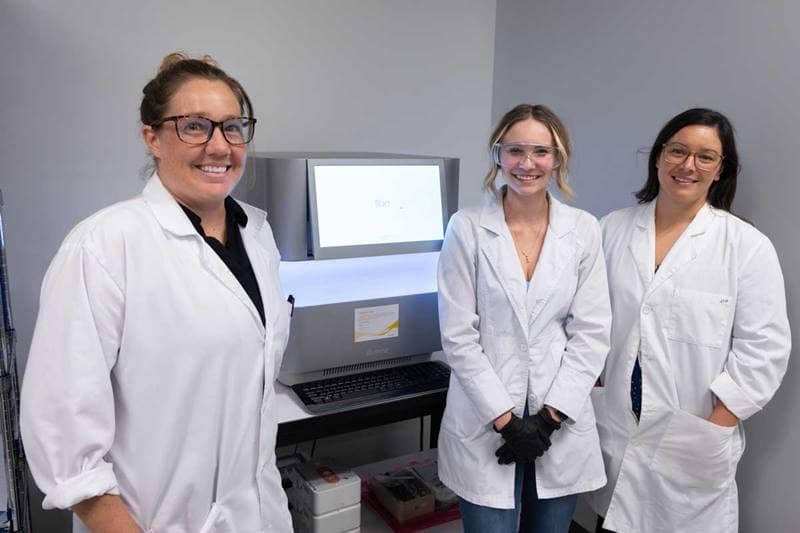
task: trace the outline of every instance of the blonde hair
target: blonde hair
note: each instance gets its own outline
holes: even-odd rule
[[[529,104],[519,104],[504,115],[495,128],[490,138],[489,147],[489,154],[493,153],[495,144],[499,143],[513,125],[524,120],[533,119],[541,123],[547,127],[551,134],[558,152],[559,164],[555,171],[556,183],[557,187],[567,199],[574,198],[574,192],[567,180],[568,166],[572,154],[571,142],[565,126],[554,112],[546,106]],[[491,156],[491,167],[484,179],[483,184],[484,189],[490,192],[494,192],[496,179],[498,172],[499,166]]]

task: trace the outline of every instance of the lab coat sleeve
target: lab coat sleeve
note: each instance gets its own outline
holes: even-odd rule
[[[565,323],[566,345],[560,368],[545,398],[545,403],[563,413],[571,420],[577,420],[594,385],[603,368],[610,346],[611,311],[606,270],[599,223],[592,217],[584,214],[578,222],[579,231],[584,235],[581,257],[578,266],[578,278],[577,287]]]
[[[477,242],[466,218],[456,214],[448,226],[438,265],[438,293],[439,315],[443,351],[452,370],[471,402],[480,420],[490,425],[497,417],[513,408],[514,404],[480,344],[479,321],[476,290],[477,284],[476,260]]]
[[[36,483],[45,495],[43,509],[68,508],[86,499],[104,494],[119,494],[117,481],[111,464],[103,460],[114,438],[115,416],[110,371],[116,360],[122,328],[123,308],[123,293],[87,243],[69,243],[69,237],[50,265],[42,286],[39,311],[21,391],[21,431],[30,468]]]
[[[784,280],[776,252],[771,243],[764,237],[762,241],[751,249],[749,257],[740,267],[737,298],[733,322],[731,347],[723,372],[710,384],[713,392],[739,419],[746,419],[762,409],[775,393],[785,374],[791,349],[791,339],[786,307]]]

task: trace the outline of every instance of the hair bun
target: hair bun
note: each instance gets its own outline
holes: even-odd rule
[[[175,51],[165,56],[162,61],[155,77],[146,84],[142,91],[143,96],[140,108],[140,118],[142,124],[152,126],[166,116],[170,101],[184,83],[194,79],[202,79],[223,82],[229,87],[239,102],[242,114],[248,117],[253,117],[252,105],[249,98],[240,83],[226,74],[209,54],[194,58],[182,51]]]
[[[219,67],[218,63],[210,55],[206,54],[198,58],[193,58],[184,52],[177,51],[169,54],[164,57],[159,67],[158,72],[159,74],[173,68],[174,66],[183,61],[198,61],[215,67]]]

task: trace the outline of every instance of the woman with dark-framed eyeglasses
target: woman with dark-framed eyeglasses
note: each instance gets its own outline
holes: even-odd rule
[[[600,384],[593,392],[609,484],[591,496],[593,506],[601,517],[597,530],[625,532],[738,532],[736,468],[745,446],[741,421],[760,411],[775,393],[785,372],[790,351],[790,337],[782,273],[775,250],[766,236],[730,212],[736,188],[739,162],[732,124],[716,110],[689,109],[671,119],[658,133],[650,153],[647,182],[636,195],[639,205],[608,214],[601,222],[613,315],[611,349]]]
[[[49,267],[42,286],[40,308],[22,389],[22,433],[31,470],[45,496],[43,507],[74,510],[74,531],[109,532],[289,532],[292,525],[274,457],[277,426],[274,381],[288,336],[289,312],[278,278],[279,256],[264,212],[236,201],[229,194],[244,172],[247,144],[252,140],[255,123],[251,102],[241,85],[207,57],[195,60],[178,53],[166,56],[156,77],[144,87],[140,111],[143,138],[156,168],[139,197],[107,207],[77,225],[67,237]]]
[[[439,476],[458,496],[465,533],[566,533],[569,529],[579,493],[596,489],[606,482],[590,394],[608,352],[611,316],[599,224],[592,215],[562,203],[548,190],[551,183],[568,199],[573,193],[566,179],[571,150],[568,132],[560,119],[546,106],[522,104],[512,109],[501,119],[490,138],[491,168],[483,184],[488,193],[484,205],[460,210],[449,222],[439,261],[438,287],[439,313],[443,350],[452,371],[438,445]]]

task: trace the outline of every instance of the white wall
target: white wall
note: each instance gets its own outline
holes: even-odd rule
[[[28,348],[38,303],[38,289],[47,264],[71,226],[100,207],[138,193],[143,184],[137,175],[146,162],[146,152],[138,136],[138,108],[142,87],[153,75],[163,55],[177,49],[211,54],[250,92],[259,120],[255,143],[256,150],[333,150],[403,152],[461,157],[462,203],[475,203],[486,164],[483,154],[490,123],[495,5],[494,0],[380,1],[243,0],[230,2],[203,0],[164,2],[156,0],[120,1],[0,0],[0,125],[0,183],[6,202],[4,216],[15,323],[19,336],[18,350],[23,358]],[[362,458],[414,450],[418,425],[412,421],[385,438],[375,433],[361,434]],[[64,531],[66,521],[36,513],[38,531]]]
[[[784,271],[793,331],[800,334],[800,256],[797,233],[800,223],[798,167],[800,108],[797,104],[800,44],[796,23],[800,18],[800,4],[790,1],[658,0],[585,2],[572,0],[541,0],[526,2],[499,0],[496,25],[493,121],[515,104],[524,101],[547,104],[563,117],[574,138],[577,155],[571,179],[579,196],[575,203],[599,216],[635,201],[630,193],[640,187],[646,175],[647,154],[637,155],[639,148],[648,149],[661,126],[676,113],[693,106],[713,107],[727,114],[735,125],[743,166],[734,210],[748,219],[771,238],[778,251]],[[741,532],[787,532],[800,530],[800,461],[797,457],[800,434],[800,373],[792,362],[781,389],[766,410],[746,422],[748,446],[739,469]]]

